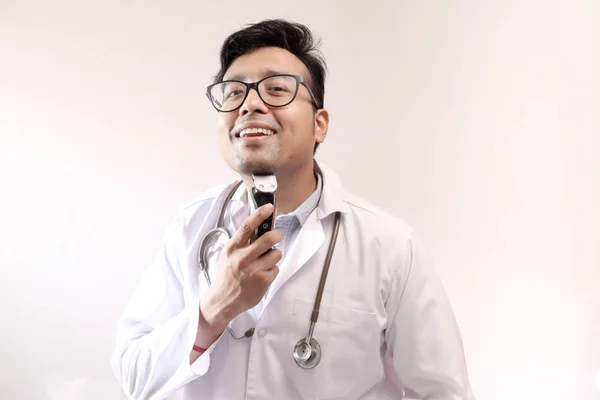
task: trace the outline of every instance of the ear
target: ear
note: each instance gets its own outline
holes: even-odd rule
[[[318,144],[324,142],[327,135],[329,122],[329,116],[328,111],[324,109],[321,109],[316,112],[315,119],[315,139]]]

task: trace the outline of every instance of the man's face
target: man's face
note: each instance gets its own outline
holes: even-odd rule
[[[264,104],[255,90],[250,90],[246,99],[240,108],[232,112],[220,112],[217,127],[221,152],[227,163],[239,174],[250,174],[256,171],[270,172],[287,171],[291,172],[312,161],[315,142],[321,143],[326,137],[328,118],[326,110],[320,110],[315,113],[310,94],[305,86],[300,85],[297,96],[289,105],[282,107],[271,107]],[[309,73],[305,65],[291,53],[283,49],[272,47],[264,47],[237,58],[227,70],[223,80],[233,79],[248,82],[254,82],[277,73],[299,75],[309,80]],[[259,128],[272,130],[274,135],[252,136],[240,136],[240,128]]]

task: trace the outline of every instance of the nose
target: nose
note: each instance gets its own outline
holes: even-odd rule
[[[255,89],[250,89],[248,95],[239,110],[240,117],[250,113],[261,113],[265,114],[268,112],[268,108],[264,102],[263,102]]]

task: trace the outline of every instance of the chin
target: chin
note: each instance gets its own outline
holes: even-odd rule
[[[277,163],[267,160],[253,160],[234,158],[232,161],[232,168],[237,172],[241,174],[246,174],[248,175],[257,172],[274,172],[277,167]]]
[[[251,174],[254,172],[274,172],[280,164],[276,152],[260,152],[261,154],[257,154],[258,152],[248,154],[248,152],[242,152],[234,151],[232,155],[230,166],[237,172],[241,174]]]

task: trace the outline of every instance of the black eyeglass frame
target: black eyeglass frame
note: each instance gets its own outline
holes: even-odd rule
[[[301,85],[305,86],[311,97],[313,105],[316,109],[320,108],[313,92],[305,78],[301,76],[292,74],[275,74],[263,78],[258,81],[249,83],[237,80],[229,80],[213,83],[206,88],[206,94],[210,102],[218,112],[232,112],[238,110],[243,105],[249,94],[251,89],[254,89],[263,103],[270,107],[278,108],[286,106],[290,104],[296,99],[300,86]],[[258,85],[265,80],[278,76],[289,77],[293,77],[296,81],[296,89],[290,101],[282,105],[272,105],[263,99],[258,89]],[[245,95],[239,106],[231,110],[225,111],[220,110],[215,104],[211,95],[212,88],[223,83],[238,83],[244,85],[246,89]]]

